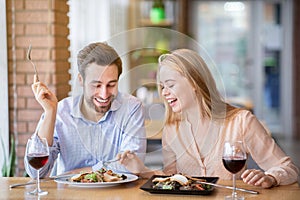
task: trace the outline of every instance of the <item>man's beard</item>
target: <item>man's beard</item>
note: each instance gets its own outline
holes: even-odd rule
[[[103,114],[104,114],[109,110],[111,106],[111,101],[110,104],[107,106],[102,106],[98,107],[94,105],[94,107],[96,111],[97,112]]]
[[[109,103],[107,106],[96,106],[94,103],[95,99],[94,101],[94,97],[91,97],[87,102],[90,108],[95,110],[95,112],[96,112],[103,115],[110,109],[112,103],[115,98],[115,97],[113,94],[110,98]]]

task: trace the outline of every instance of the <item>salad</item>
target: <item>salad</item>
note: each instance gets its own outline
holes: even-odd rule
[[[104,168],[100,168],[102,169],[96,171],[90,172],[86,172],[74,175],[69,179],[73,182],[91,183],[104,182],[112,182],[119,181],[127,179],[127,176],[123,174],[119,175],[121,174],[114,173],[112,170],[108,170]]]

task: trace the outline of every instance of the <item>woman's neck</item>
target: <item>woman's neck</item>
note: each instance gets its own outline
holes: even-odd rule
[[[198,122],[203,120],[203,118],[200,112],[200,110],[199,106],[194,106],[189,109],[185,110],[185,112],[183,114],[183,119],[186,120],[193,125],[194,124],[198,124]]]

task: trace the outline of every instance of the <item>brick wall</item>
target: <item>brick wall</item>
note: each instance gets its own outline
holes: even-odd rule
[[[300,32],[300,1],[295,0],[294,3],[294,12],[293,10],[294,18],[294,23],[293,28],[294,26],[293,40],[294,48],[293,46],[294,60],[294,68],[293,66],[294,71],[293,75],[295,76],[293,77],[294,83],[294,92],[293,90],[294,98],[294,137],[300,139],[300,104],[297,103],[300,102],[300,87],[299,80],[298,80],[300,76],[300,38],[299,40]]]
[[[24,172],[24,168],[23,159],[27,140],[35,130],[37,123],[42,112],[41,108],[34,98],[31,88],[34,72],[32,65],[26,59],[26,54],[29,44],[33,45],[31,56],[37,67],[40,80],[48,85],[52,91],[56,94],[59,100],[67,96],[71,88],[69,84],[70,76],[69,72],[70,64],[68,61],[70,54],[68,50],[69,46],[69,41],[67,37],[69,33],[68,25],[69,19],[67,15],[69,8],[67,4],[67,0],[6,0],[7,12],[8,55],[9,75],[9,96],[10,128],[10,133],[16,137],[17,147],[17,175],[22,176]]]

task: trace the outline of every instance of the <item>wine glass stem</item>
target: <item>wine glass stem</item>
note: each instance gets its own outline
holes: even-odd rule
[[[40,181],[39,174],[39,170],[37,170],[37,192],[40,192]]]
[[[236,174],[233,174],[233,186],[232,199],[236,199],[237,195],[236,190]]]

